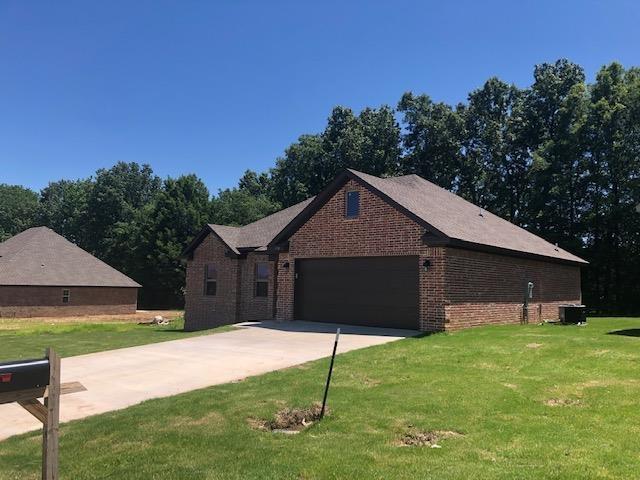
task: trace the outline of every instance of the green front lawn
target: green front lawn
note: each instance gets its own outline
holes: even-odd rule
[[[60,323],[41,321],[36,322],[4,319],[0,321],[0,361],[7,360],[43,357],[46,347],[53,347],[61,356],[65,357],[146,344],[179,339],[229,330],[234,327],[221,327],[214,329],[195,332],[183,332],[184,321],[181,314],[177,314],[171,324],[166,326],[150,325],[140,325],[134,322],[108,321],[97,323]]]
[[[284,406],[305,406],[321,398],[328,360],[164,399],[153,400],[128,409],[61,426],[61,479],[357,479],[547,479],[638,478],[640,461],[640,319],[592,319],[586,327],[544,325],[488,327],[410,339],[344,354],[337,358],[330,398],[331,416],[295,436],[254,430],[250,418],[268,418]],[[30,433],[0,443],[0,479],[35,479],[39,477],[39,435]],[[441,448],[398,446],[404,432],[444,430],[463,434],[437,442]],[[624,335],[609,333],[622,330]]]

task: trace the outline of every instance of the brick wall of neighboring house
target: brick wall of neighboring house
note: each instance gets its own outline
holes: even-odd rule
[[[352,179],[330,199],[302,226],[289,238],[289,252],[279,254],[278,281],[278,292],[276,318],[283,320],[292,320],[294,316],[294,260],[301,258],[418,255],[420,291],[420,311],[419,328],[425,330],[439,330],[443,328],[445,315],[442,302],[444,272],[443,267],[442,248],[423,246],[424,228]],[[345,194],[353,190],[360,191],[360,210],[358,218],[345,219]],[[432,263],[432,268],[425,272],[421,265],[427,257]],[[291,264],[289,270],[281,267],[286,260]]]
[[[135,313],[137,305],[137,288],[115,287],[87,287],[29,286],[0,286],[0,317],[68,316],[112,314],[126,314]],[[66,288],[70,291],[69,303],[63,303],[63,292]]]
[[[523,306],[526,286],[529,281],[534,283],[533,298],[529,300],[528,318],[530,323],[558,318],[558,305],[568,303],[581,303],[580,269],[578,266],[492,254],[446,247],[445,258],[445,300],[446,330],[454,330],[478,325],[512,323],[519,323],[523,316]]]
[[[240,259],[241,265],[240,321],[255,321],[269,319],[273,318],[274,296],[274,270],[275,266],[273,261],[269,261],[268,255],[264,254],[250,252],[245,259]],[[268,284],[268,296],[264,297],[257,297],[255,294],[255,270],[257,262],[263,262],[269,264],[270,272],[270,276]]]
[[[221,325],[234,323],[238,321],[239,303],[240,262],[236,259],[226,255],[228,248],[211,232],[193,252],[193,257],[187,261],[186,285],[185,294],[185,330],[197,330]],[[215,265],[217,270],[217,290],[215,296],[205,295],[205,266],[208,262]]]

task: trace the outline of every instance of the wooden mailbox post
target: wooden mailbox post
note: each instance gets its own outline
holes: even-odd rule
[[[61,384],[61,365],[60,358],[53,349],[48,348],[45,359],[9,362],[0,364],[0,404],[16,402],[31,414],[43,424],[42,436],[42,480],[58,480],[59,421],[60,395],[87,390],[78,382],[73,382]],[[38,398],[44,398],[43,402],[39,402]]]

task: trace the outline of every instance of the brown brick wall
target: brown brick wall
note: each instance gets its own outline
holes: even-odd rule
[[[186,310],[187,328],[194,329],[247,320],[260,320],[273,317],[282,320],[294,320],[294,288],[295,260],[304,258],[417,255],[419,274],[419,317],[416,327],[424,331],[454,330],[477,325],[521,322],[525,282],[534,281],[534,298],[530,301],[529,322],[557,318],[557,305],[580,302],[580,267],[447,247],[423,245],[424,228],[352,179],[343,187],[290,238],[288,252],[279,253],[277,265],[271,264],[273,278],[277,268],[276,285],[271,280],[267,299],[254,297],[254,262],[267,259],[266,254],[250,253],[244,260],[225,257],[226,247],[212,234],[196,249],[187,269]],[[218,295],[214,298],[204,298],[204,264],[210,261],[218,265]],[[354,219],[345,218],[345,193],[350,190],[360,190],[360,215]],[[427,271],[421,266],[426,258],[432,263]],[[282,267],[285,262],[289,262],[289,268]]]
[[[193,258],[187,261],[185,300],[185,330],[195,330],[238,322],[238,316],[240,269],[240,264],[238,260],[225,255],[228,249],[214,234],[209,234],[193,253]],[[205,296],[205,266],[208,262],[216,265],[217,273],[217,291],[215,296]]]
[[[294,259],[301,258],[402,255],[419,255],[420,307],[419,329],[425,331],[453,330],[476,325],[521,322],[525,283],[534,281],[534,298],[530,301],[529,321],[557,318],[557,305],[564,303],[580,302],[580,267],[548,262],[442,247],[430,247],[423,244],[422,237],[424,229],[418,224],[355,181],[350,181],[340,190],[310,219],[291,237],[289,252],[280,254],[279,265],[289,260],[291,266],[287,271],[279,267],[276,317],[283,320],[292,320],[294,316]],[[345,193],[350,190],[360,190],[360,216],[355,219],[345,219]],[[426,273],[421,265],[426,258],[432,263]]]
[[[100,287],[14,286],[0,286],[0,317],[66,316],[109,314],[124,314],[135,313],[137,305],[137,288]],[[64,289],[68,289],[70,293],[70,301],[66,304],[62,302],[62,294]]]
[[[274,262],[269,262],[269,256],[263,253],[250,253],[244,258],[230,257],[226,246],[213,234],[209,234],[201,244],[195,249],[193,259],[188,260],[187,267],[185,297],[185,329],[196,330],[245,321],[254,321],[273,318],[274,300]],[[267,297],[255,297],[255,266],[257,262],[268,262],[272,268]],[[205,296],[205,266],[208,262],[215,264],[217,269],[217,291],[215,296]]]
[[[530,281],[534,282],[533,298],[529,300],[529,323],[558,318],[558,305],[566,303],[577,303],[581,302],[580,270],[577,266],[450,248],[445,248],[445,296],[446,330],[453,330],[472,326],[490,324],[519,323],[523,315],[523,306],[526,284]]]
[[[294,259],[301,258],[417,255],[420,281],[420,318],[416,327],[425,330],[441,330],[444,325],[444,312],[442,300],[444,272],[443,268],[442,247],[426,247],[422,242],[423,228],[418,224],[358,183],[352,180],[341,189],[311,218],[290,238],[289,252],[280,254],[279,259],[277,313],[276,318],[283,320],[294,320]],[[357,189],[360,193],[360,215],[353,219],[345,219],[345,192]],[[426,257],[432,261],[432,267],[426,273],[421,266]],[[291,262],[288,271],[281,267],[285,261]]]
[[[249,253],[245,259],[239,260],[242,264],[241,269],[241,284],[240,317],[240,321],[255,321],[269,319],[273,318],[274,296],[274,284],[273,280],[274,272],[274,262],[270,262],[267,254]],[[270,278],[268,286],[268,297],[255,297],[255,266],[257,262],[264,262],[270,264]]]

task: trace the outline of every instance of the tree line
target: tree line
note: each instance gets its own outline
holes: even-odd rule
[[[640,92],[640,70],[615,63],[602,67],[590,84],[581,66],[564,59],[535,66],[532,85],[523,89],[494,77],[468,95],[466,102],[454,105],[433,101],[427,94],[404,93],[396,106],[367,107],[358,113],[341,106],[333,108],[323,132],[299,136],[267,172],[246,171],[235,188],[223,190],[211,197],[202,181],[193,174],[161,181],[148,166],[121,163],[88,179],[55,181],[38,193],[16,186],[0,186],[0,237],[14,234],[33,224],[47,225],[145,285],[140,305],[151,307],[180,305],[185,269],[179,258],[180,251],[204,223],[245,224],[316,194],[344,168],[352,168],[383,177],[415,173],[587,259],[591,263],[583,271],[584,303],[601,312],[630,313],[640,311]]]

